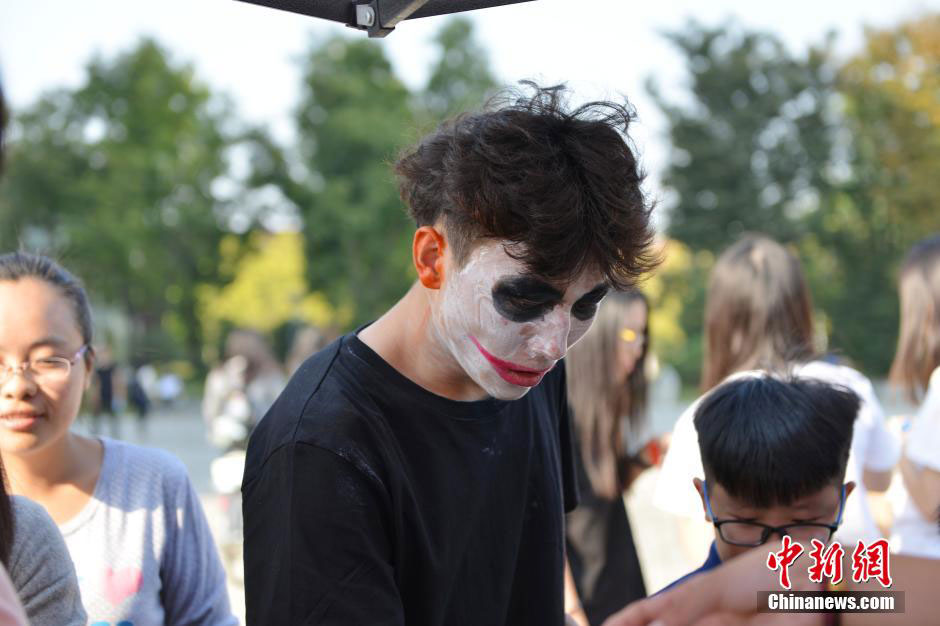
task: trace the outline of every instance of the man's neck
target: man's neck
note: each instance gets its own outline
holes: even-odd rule
[[[400,301],[380,318],[358,334],[358,338],[400,373],[420,386],[442,397],[462,401],[471,401],[483,399],[488,395],[465,372],[437,336],[432,325],[430,303],[423,286],[416,282]]]

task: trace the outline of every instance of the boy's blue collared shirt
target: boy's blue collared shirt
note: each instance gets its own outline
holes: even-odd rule
[[[706,560],[701,567],[683,576],[662,589],[657,594],[663,592],[681,584],[693,577],[711,570],[721,565],[722,562],[717,552],[715,543],[713,540]]]

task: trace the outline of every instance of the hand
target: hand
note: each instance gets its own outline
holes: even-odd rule
[[[777,574],[766,567],[766,558],[770,551],[779,549],[779,545],[766,544],[730,561],[711,572],[697,576],[673,590],[633,603],[604,622],[604,626],[645,626],[652,624],[659,626],[714,626],[725,625],[772,626],[781,625],[818,626],[823,623],[823,615],[786,613],[770,614],[757,614],[757,592],[779,589]],[[793,590],[805,590],[818,589],[818,585],[797,574],[799,567],[790,567]]]

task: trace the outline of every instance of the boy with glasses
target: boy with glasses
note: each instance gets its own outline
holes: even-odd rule
[[[809,379],[781,378],[770,375],[746,375],[722,384],[707,396],[696,411],[695,421],[706,480],[692,479],[701,498],[706,519],[715,526],[715,538],[706,561],[701,567],[668,586],[672,587],[768,541],[788,535],[808,548],[814,538],[828,544],[841,522],[846,499],[855,487],[853,482],[843,483],[860,398],[852,391]]]

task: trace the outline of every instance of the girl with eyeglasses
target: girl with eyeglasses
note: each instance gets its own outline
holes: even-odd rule
[[[0,255],[0,451],[11,491],[41,504],[59,527],[76,568],[83,602],[91,623],[176,624],[235,624],[227,599],[224,574],[196,493],[181,462],[168,453],[104,438],[87,438],[70,430],[92,377],[94,360],[91,312],[85,292],[78,280],[50,259],[23,253]]]

